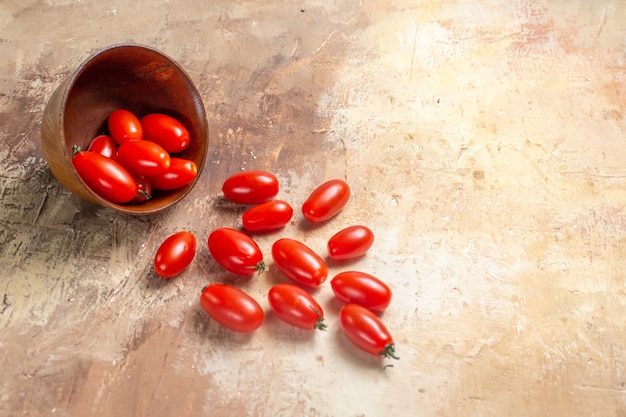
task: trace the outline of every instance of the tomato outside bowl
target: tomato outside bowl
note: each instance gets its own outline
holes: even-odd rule
[[[208,126],[206,113],[200,94],[185,70],[171,58],[151,47],[132,43],[123,43],[109,46],[96,52],[88,58],[58,86],[46,104],[41,129],[42,148],[51,171],[61,185],[82,199],[131,215],[145,215],[158,213],[180,202],[191,190],[198,180],[203,168],[208,144]],[[116,109],[127,109],[140,118],[149,113],[163,113],[175,118],[186,127],[190,135],[190,142],[186,149],[171,156],[192,160],[199,171],[193,182],[179,189],[168,191],[154,190],[152,199],[144,202],[119,204],[108,201],[94,193],[78,175],[72,164],[73,152],[75,145],[86,151],[92,139],[106,131],[108,115]]]

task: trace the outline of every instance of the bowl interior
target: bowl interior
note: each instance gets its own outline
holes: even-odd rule
[[[193,160],[198,168],[198,177],[202,170],[206,153],[208,130],[205,110],[198,91],[184,70],[170,58],[152,48],[136,45],[117,45],[101,51],[90,58],[77,70],[69,86],[63,107],[62,126],[65,150],[71,162],[72,148],[77,145],[85,150],[93,138],[107,131],[107,119],[110,113],[118,108],[131,111],[139,118],[150,113],[165,113],[179,120],[190,131],[190,145],[183,151],[172,156]],[[154,190],[153,198],[145,202],[136,204],[115,204],[96,196],[100,203],[129,214],[149,214],[158,212],[181,200],[194,185],[196,181],[180,189],[169,191]]]

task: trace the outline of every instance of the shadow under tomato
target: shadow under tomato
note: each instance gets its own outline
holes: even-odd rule
[[[289,342],[300,343],[310,343],[311,339],[317,337],[319,333],[325,332],[325,331],[316,329],[308,330],[299,328],[282,321],[275,315],[271,309],[264,310],[265,316],[263,326],[268,334],[275,340],[288,340]]]

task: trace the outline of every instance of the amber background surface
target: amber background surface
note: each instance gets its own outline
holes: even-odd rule
[[[626,10],[620,1],[463,0],[453,1],[129,1],[0,1],[0,372],[0,416],[367,416],[626,416],[626,147],[624,111],[626,92]],[[160,48],[185,68],[201,92],[209,120],[210,142],[206,165],[197,186],[178,206],[158,216],[131,217],[82,201],[66,192],[50,173],[40,145],[40,127],[45,103],[59,83],[93,52],[125,40]],[[205,238],[217,226],[239,227],[242,209],[221,197],[221,184],[231,173],[246,169],[270,169],[282,182],[279,196],[296,206],[296,215],[284,231],[254,236],[269,260],[271,244],[279,237],[295,237],[325,256],[327,239],[344,226],[367,223],[377,236],[368,255],[350,264],[330,263],[331,276],[346,269],[360,269],[384,279],[394,291],[394,301],[382,317],[394,334],[400,359],[394,365],[359,351],[342,334],[337,323],[338,305],[327,282],[315,295],[326,310],[329,331],[312,333],[288,327],[271,314],[265,295],[272,284],[286,281],[274,267],[257,279],[236,278],[220,269],[208,252]],[[209,282],[230,282],[249,292],[268,312],[259,331],[245,336],[221,328],[201,310],[197,297]],[[168,282],[155,277],[150,266],[156,249],[165,236],[182,229],[193,231],[200,245],[193,265],[181,276]],[[313,227],[304,220],[298,208],[315,186],[330,178],[344,178],[352,186],[352,199],[333,220]]]

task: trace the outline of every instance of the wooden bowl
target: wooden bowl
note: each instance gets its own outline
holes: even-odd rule
[[[63,186],[81,198],[132,215],[154,214],[170,207],[185,197],[195,184],[203,169],[208,143],[208,127],[205,109],[198,91],[184,70],[169,57],[150,47],[128,43],[108,46],[92,55],[58,86],[46,105],[41,130],[42,148],[52,173]],[[93,138],[106,131],[106,124],[109,114],[116,109],[127,109],[140,118],[149,113],[165,113],[179,120],[189,131],[190,143],[186,149],[174,156],[193,160],[198,168],[198,175],[195,181],[180,189],[169,191],[154,191],[153,198],[143,203],[116,204],[99,197],[80,179],[72,165],[73,146],[78,145],[85,151]]]

